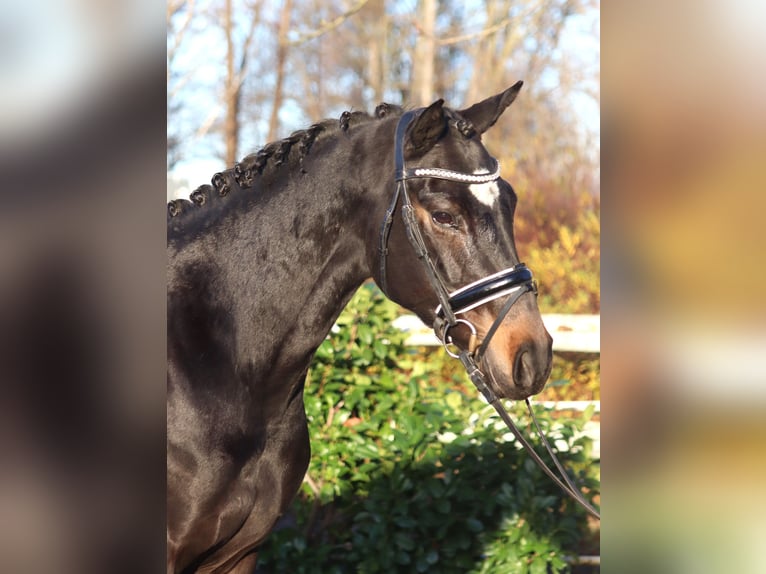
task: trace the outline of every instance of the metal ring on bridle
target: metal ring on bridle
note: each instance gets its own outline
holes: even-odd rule
[[[449,356],[455,358],[459,358],[459,354],[453,353],[449,348],[450,345],[454,345],[454,341],[448,333],[450,329],[461,323],[467,325],[471,332],[472,338],[477,338],[477,332],[475,326],[467,320],[462,319],[458,319],[454,324],[445,323],[441,335],[442,345]]]

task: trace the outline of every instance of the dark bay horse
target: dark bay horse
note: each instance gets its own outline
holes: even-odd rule
[[[471,348],[484,338],[493,337],[480,361],[492,391],[502,398],[522,399],[541,391],[550,372],[551,340],[543,325],[532,289],[517,290],[520,275],[531,285],[531,273],[519,262],[512,234],[516,193],[499,175],[499,165],[482,144],[481,136],[514,100],[522,83],[459,112],[445,107],[442,99],[421,110],[408,111],[382,103],[373,115],[345,112],[339,120],[320,122],[259,150],[190,195],[191,199],[169,203],[168,238],[167,572],[253,572],[258,548],[292,500],[307,470],[310,448],[303,401],[304,381],[312,356],[355,291],[367,278],[373,277],[386,295],[430,324],[445,318],[438,290],[447,291],[451,303],[462,300],[443,335],[459,349]],[[424,253],[413,248],[413,233],[419,235]],[[409,187],[399,200],[399,184],[407,179]],[[503,302],[514,289],[516,301],[511,307]]]

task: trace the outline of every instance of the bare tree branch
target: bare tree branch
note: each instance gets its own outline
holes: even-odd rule
[[[172,27],[170,26],[172,18],[183,9],[186,8],[186,16],[178,29],[174,34],[172,44],[167,50],[167,58],[169,63],[168,68],[168,75],[170,72],[171,66],[170,66],[180,46],[185,34],[189,27],[195,12],[195,0],[170,0],[167,5],[167,10],[166,14],[167,18],[166,22],[168,30]]]
[[[449,38],[438,39],[437,44],[444,46],[451,45],[472,40],[486,37],[494,34],[509,26],[516,18],[508,17],[495,24],[479,31]]]
[[[168,77],[168,86],[167,99],[170,100],[174,99],[186,86],[194,77],[194,71],[187,71],[183,76],[177,77],[172,83],[172,88]],[[168,74],[170,74],[170,67],[168,67]]]
[[[333,30],[339,26],[345,21],[359,11],[369,0],[357,0],[357,3],[353,5],[350,9],[331,20],[324,20],[319,23],[319,27],[313,30],[305,32],[301,32],[296,39],[286,42],[290,46],[296,46],[312,40]]]
[[[239,20],[239,14],[235,15],[232,0],[226,0],[224,16],[224,30],[227,42],[225,91],[224,98],[226,113],[224,122],[225,160],[227,165],[233,165],[237,158],[239,150],[240,128],[240,110],[242,98],[242,87],[247,74],[249,53],[256,29],[260,21],[260,12],[261,2],[257,0],[249,5],[244,15],[249,23],[248,29],[244,39],[239,46],[239,58],[236,58],[237,46],[235,46],[235,20]]]
[[[439,38],[437,34],[433,34],[434,39],[437,44],[441,46],[447,46],[487,37],[497,33],[503,30],[513,24],[519,22],[543,8],[543,1],[538,1],[529,4],[525,10],[513,16],[506,17],[494,24],[483,28],[477,31],[455,36],[443,38]],[[419,34],[428,35],[428,32],[420,25],[418,21],[413,21],[412,25],[418,30]]]
[[[201,124],[199,128],[194,132],[193,137],[195,139],[199,139],[205,137],[211,130],[221,115],[221,109],[216,106],[209,113],[205,120]]]
[[[261,0],[258,0],[250,6],[250,27],[243,43],[242,51],[240,61],[238,68],[237,81],[237,89],[239,89],[244,81],[247,73],[247,65],[250,47],[254,38],[256,27],[260,24],[261,4]]]

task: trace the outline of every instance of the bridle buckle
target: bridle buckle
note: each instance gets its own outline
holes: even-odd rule
[[[451,350],[449,346],[456,346],[452,338],[449,334],[450,329],[460,324],[466,325],[469,329],[471,334],[470,334],[468,346],[468,352],[473,354],[479,343],[476,327],[471,322],[464,319],[458,319],[453,323],[451,324],[445,321],[441,324],[441,332],[439,337],[446,352],[450,357],[460,359],[460,350],[456,353]]]

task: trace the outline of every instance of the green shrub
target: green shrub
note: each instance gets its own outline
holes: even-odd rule
[[[306,389],[305,402],[312,442],[312,458],[307,476],[291,510],[290,521],[275,531],[260,552],[258,572],[301,574],[427,572],[451,573],[558,572],[568,570],[562,557],[577,553],[578,542],[586,536],[586,514],[551,482],[517,444],[491,408],[479,399],[472,388],[440,376],[443,361],[424,361],[415,350],[404,346],[404,335],[390,325],[398,309],[372,288],[362,288],[338,320],[338,328],[317,352]],[[564,448],[560,458],[578,482],[596,493],[599,466],[589,458],[589,441],[578,434],[586,419],[553,420],[548,412],[540,413],[540,422],[549,439]],[[523,429],[528,422],[521,405],[508,404],[511,413]]]

